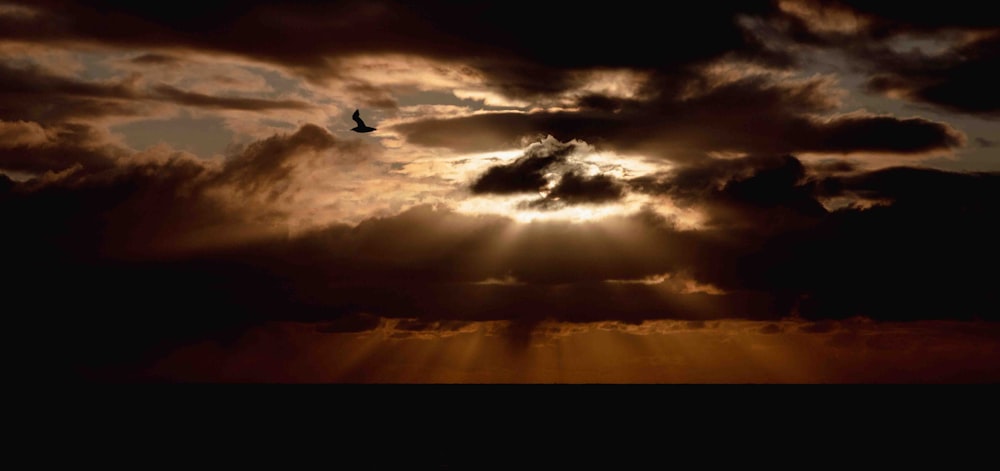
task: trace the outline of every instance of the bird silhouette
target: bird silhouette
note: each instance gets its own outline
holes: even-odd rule
[[[350,130],[360,133],[366,133],[371,132],[376,130],[376,128],[368,127],[360,117],[359,109],[354,111],[352,118],[358,125]]]

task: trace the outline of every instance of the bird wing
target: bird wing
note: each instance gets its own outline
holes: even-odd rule
[[[357,123],[359,127],[367,127],[364,122],[360,117],[359,110],[357,110],[352,114],[352,119]]]

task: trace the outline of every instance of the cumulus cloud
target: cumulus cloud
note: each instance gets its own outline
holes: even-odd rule
[[[618,200],[622,198],[625,192],[624,187],[614,179],[606,175],[585,176],[574,171],[570,171],[562,175],[556,185],[546,195],[543,199],[528,203],[532,207],[547,207],[578,204],[604,203]]]
[[[485,173],[478,177],[471,187],[472,192],[478,194],[497,194],[528,193],[537,192],[547,185],[546,171],[551,167],[565,162],[567,156],[575,150],[576,146],[571,143],[563,143],[549,137],[547,140],[530,145],[523,155],[512,163],[490,167]]]
[[[235,184],[239,188],[248,192],[268,191],[274,196],[286,185],[293,168],[296,164],[295,159],[306,153],[313,153],[332,148],[338,143],[329,132],[315,125],[305,125],[292,135],[279,135],[253,143],[241,152],[226,161],[221,172],[218,176],[218,181]]]
[[[543,140],[529,145],[522,156],[509,163],[492,166],[476,178],[469,189],[476,195],[498,195],[539,194],[540,198],[519,203],[521,208],[548,210],[561,208],[568,205],[599,204],[617,201],[625,196],[625,186],[614,177],[598,173],[592,175],[584,174],[584,162],[570,158],[582,143],[575,141],[564,143],[549,136]]]
[[[31,173],[58,172],[77,166],[95,170],[111,168],[117,159],[125,155],[126,151],[112,142],[107,133],[98,128],[83,124],[68,124],[46,127],[34,122],[21,121],[11,122],[0,121],[0,136],[4,137],[0,143],[0,170],[4,170]]]

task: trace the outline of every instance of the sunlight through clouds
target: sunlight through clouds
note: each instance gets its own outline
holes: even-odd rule
[[[628,5],[534,2],[276,1],[180,3],[85,0],[0,0],[0,218],[6,290],[32,302],[30,312],[11,311],[40,379],[104,381],[567,382],[981,382],[1000,379],[997,357],[999,298],[990,274],[1000,263],[1000,171],[999,28],[988,2],[940,5],[912,2],[905,9],[859,0],[755,0]]]

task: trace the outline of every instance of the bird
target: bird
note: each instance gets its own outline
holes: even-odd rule
[[[350,130],[360,133],[366,133],[371,132],[376,130],[376,128],[368,127],[361,118],[360,115],[359,110],[355,110],[352,116],[352,118],[358,125]]]

